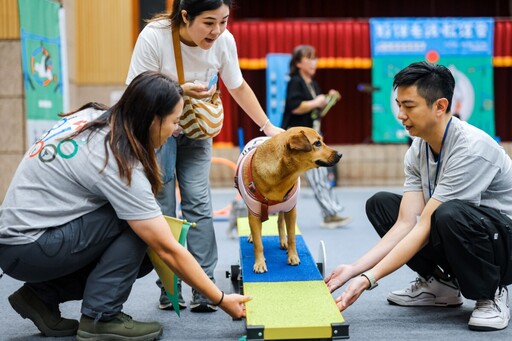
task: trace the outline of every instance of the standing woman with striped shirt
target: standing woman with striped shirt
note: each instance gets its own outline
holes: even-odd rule
[[[287,92],[285,108],[282,127],[286,129],[297,126],[303,126],[313,128],[320,132],[320,122],[321,118],[318,113],[328,105],[328,96],[339,96],[338,91],[331,89],[327,94],[322,94],[319,86],[313,78],[316,72],[317,64],[317,55],[314,47],[309,45],[299,45],[294,49],[290,65],[290,79],[287,88]],[[323,167],[319,167],[311,170],[306,173],[307,180],[314,193],[316,199],[321,209],[323,216],[323,222],[321,226],[327,228],[336,228],[347,224],[351,221],[350,217],[337,215],[343,208],[338,201],[333,192],[329,181],[327,168]]]

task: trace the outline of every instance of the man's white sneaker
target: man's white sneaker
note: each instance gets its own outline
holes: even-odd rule
[[[404,306],[427,306],[450,307],[460,306],[464,303],[458,285],[454,282],[448,282],[436,279],[432,276],[427,280],[421,276],[416,279],[410,287],[402,290],[393,291],[389,294],[387,299],[389,303]]]
[[[508,291],[506,287],[497,289],[495,296],[493,300],[477,300],[476,303],[475,308],[468,323],[469,329],[474,330],[486,331],[499,330],[503,329],[507,327],[510,319],[510,309],[508,299]]]

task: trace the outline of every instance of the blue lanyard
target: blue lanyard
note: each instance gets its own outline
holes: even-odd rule
[[[434,188],[432,191],[431,186],[429,170],[429,145],[427,142],[426,147],[426,151],[427,173],[428,181],[429,193],[429,197],[432,197],[433,192],[435,189],[441,164],[441,156],[442,150],[447,134],[449,128],[452,121],[452,117],[450,119],[446,126],[443,136],[440,149],[438,156],[438,160],[437,164],[436,169],[434,184]]]

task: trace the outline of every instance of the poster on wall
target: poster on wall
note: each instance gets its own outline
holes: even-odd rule
[[[492,18],[378,18],[370,20],[372,64],[372,81],[374,88],[380,90],[372,92],[372,140],[377,143],[404,143],[409,137],[397,116],[398,108],[395,101],[396,95],[392,88],[393,76],[402,69],[413,62],[426,61],[446,66],[451,70],[456,82],[451,111],[462,119],[480,128],[492,136],[495,136],[494,117],[493,71],[492,57],[493,53],[493,33],[494,23]]]
[[[287,86],[289,79],[289,67],[291,59],[291,54],[283,53],[272,53],[266,55],[266,86],[267,92],[266,96],[267,100],[266,107],[266,112],[271,123],[277,127],[281,127],[285,107]]]
[[[36,141],[59,120],[58,114],[67,110],[67,87],[66,60],[63,46],[64,38],[61,32],[65,32],[64,25],[64,12],[60,4],[54,1],[46,0],[18,0],[20,20],[22,65],[25,94],[25,104],[27,116],[27,142],[30,146]]]

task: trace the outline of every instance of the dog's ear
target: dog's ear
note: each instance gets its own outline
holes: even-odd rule
[[[298,132],[298,133],[290,135],[287,142],[288,147],[293,150],[308,152],[312,150],[312,147],[308,139],[303,130],[302,130]]]

